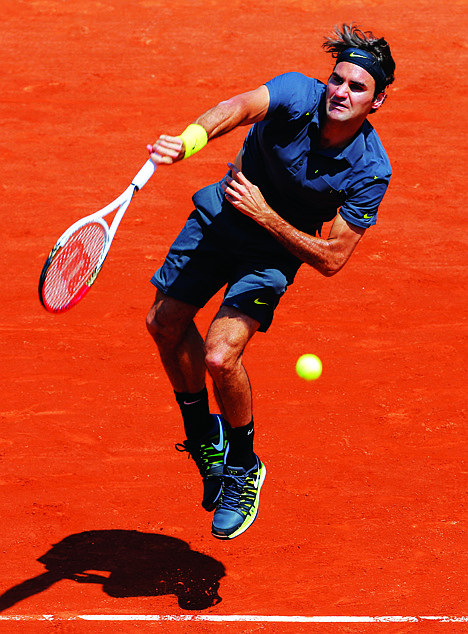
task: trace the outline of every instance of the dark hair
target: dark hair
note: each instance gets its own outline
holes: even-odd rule
[[[334,36],[326,37],[322,47],[335,58],[343,51],[350,47],[364,50],[376,57],[386,76],[386,82],[385,87],[394,82],[395,63],[391,54],[390,48],[387,42],[384,38],[377,38],[372,32],[368,31],[364,32],[354,25],[349,25],[343,24],[341,32],[337,26],[334,30]]]

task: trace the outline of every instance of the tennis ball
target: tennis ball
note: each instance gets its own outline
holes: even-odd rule
[[[322,370],[322,362],[316,355],[312,354],[303,354],[298,360],[296,364],[296,371],[298,376],[306,380],[315,380],[321,376]]]

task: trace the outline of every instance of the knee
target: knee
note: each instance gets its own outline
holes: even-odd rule
[[[146,320],[146,326],[149,333],[156,342],[161,339],[165,336],[164,334],[167,329],[161,317],[158,307],[155,304],[150,310],[147,315]]]
[[[146,327],[158,346],[171,346],[178,345],[186,335],[188,330],[193,322],[193,318],[196,313],[197,309],[173,300],[167,298],[161,294],[157,297],[146,318]]]
[[[157,332],[157,323],[156,319],[155,312],[152,308],[148,313],[146,317],[146,327],[150,335],[154,338],[156,338]]]
[[[236,355],[228,347],[220,346],[209,346],[205,346],[205,364],[212,378],[228,376],[236,368],[238,360]]]
[[[221,355],[217,354],[215,350],[208,350],[205,345],[205,364],[209,372],[212,376],[216,375],[223,365],[223,360]]]

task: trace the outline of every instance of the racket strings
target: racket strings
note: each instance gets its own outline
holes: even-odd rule
[[[43,288],[43,300],[50,311],[59,312],[76,303],[89,288],[94,281],[92,277],[106,244],[107,233],[104,227],[99,223],[93,222],[80,227],[69,239],[53,258],[46,275]]]

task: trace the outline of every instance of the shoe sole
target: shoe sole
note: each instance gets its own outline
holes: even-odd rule
[[[259,485],[258,487],[256,496],[255,505],[256,506],[254,515],[248,516],[241,526],[232,533],[228,535],[223,533],[224,534],[218,534],[212,530],[212,535],[216,538],[222,540],[227,540],[232,539],[240,535],[248,529],[252,524],[258,516],[259,506],[259,498],[261,489],[266,476],[266,467],[262,462],[261,464]]]

